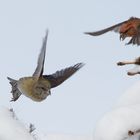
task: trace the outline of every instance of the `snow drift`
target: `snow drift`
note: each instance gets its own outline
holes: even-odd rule
[[[133,86],[127,91],[126,91],[118,101],[116,105],[113,109],[113,110],[105,114],[97,124],[93,139],[96,140],[116,140],[135,139],[139,139],[140,133],[140,82],[139,82]],[[132,132],[131,134],[129,133]]]
[[[0,107],[0,140],[91,140],[91,137],[87,136],[72,135],[56,134],[45,134],[34,132],[36,133],[32,133],[32,130],[34,130],[34,127],[32,127],[26,128],[24,124],[19,121],[16,116],[12,109],[8,110],[10,109],[4,107]]]
[[[18,120],[17,120],[15,115],[13,111],[3,107],[0,107],[0,140],[34,140],[33,136],[30,134],[28,129],[26,129],[24,125]]]

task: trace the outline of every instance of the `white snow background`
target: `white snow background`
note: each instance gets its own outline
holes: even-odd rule
[[[31,134],[29,131],[29,124],[28,127],[19,120],[18,119],[16,116],[15,112],[10,109],[9,109],[5,107],[0,107],[0,140],[91,140],[91,137],[83,135],[83,136],[78,135],[74,135],[58,134],[44,134],[35,130],[35,133],[34,130]]]
[[[137,135],[130,136],[128,135],[128,131],[132,131],[135,132],[138,130],[140,130],[140,82],[138,82],[125,92],[120,98],[116,104],[111,111],[105,114],[97,124],[94,135],[93,139],[96,140],[114,140],[135,139],[139,139],[139,133],[135,134]]]
[[[0,140],[92,140],[90,139],[97,140],[125,140],[127,139],[132,140],[139,139],[139,133],[133,136],[128,136],[128,131],[132,131],[135,132],[135,131],[140,129],[140,82],[138,82],[125,92],[120,98],[117,103],[110,112],[106,113],[97,123],[97,124],[93,137],[92,136],[84,136],[86,135],[80,136],[76,135],[56,134],[46,134],[38,133],[35,129],[35,132],[31,133],[29,133],[29,128],[25,127],[25,124],[21,123],[17,118],[14,112],[10,111],[8,108],[2,107],[0,109]]]

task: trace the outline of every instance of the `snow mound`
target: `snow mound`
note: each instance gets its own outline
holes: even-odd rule
[[[114,110],[106,114],[99,122],[96,128],[95,134],[94,136],[94,140],[122,140],[132,137],[128,135],[128,132],[131,131],[135,132],[135,131],[140,129],[140,105],[135,105],[133,106],[125,107],[121,107]]]
[[[34,138],[32,136],[22,123],[18,120],[17,120],[13,111],[3,107],[0,107],[0,140],[34,140]]]
[[[105,114],[97,124],[94,135],[93,139],[96,140],[127,140],[125,139],[139,140],[140,138],[140,82],[138,82],[122,95],[118,101],[115,107],[109,112]]]
[[[49,134],[41,138],[44,140],[91,140],[93,139],[89,136],[87,136],[83,135],[85,136],[81,135],[83,136],[77,135],[73,135],[59,134]]]
[[[124,106],[133,105],[140,104],[140,82],[138,82],[131,87],[121,96],[116,105],[116,107],[120,107]]]

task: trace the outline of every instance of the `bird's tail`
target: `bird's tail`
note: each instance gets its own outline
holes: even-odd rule
[[[9,77],[6,78],[10,81],[9,83],[11,84],[12,88],[11,92],[13,96],[11,100],[12,101],[16,101],[20,96],[22,94],[17,87],[17,80],[15,80]]]
[[[133,36],[130,41],[125,45],[128,45],[130,44],[135,45],[136,43],[137,46],[140,45],[140,35],[139,34],[134,36]]]

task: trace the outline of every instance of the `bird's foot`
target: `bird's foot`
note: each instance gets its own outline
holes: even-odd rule
[[[126,64],[122,62],[118,62],[117,65],[120,66],[122,66]]]

